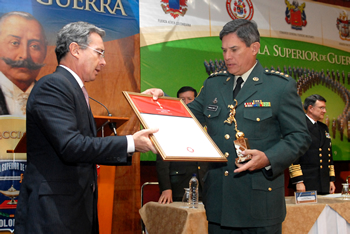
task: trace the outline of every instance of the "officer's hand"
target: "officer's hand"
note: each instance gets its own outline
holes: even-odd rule
[[[172,195],[172,190],[170,189],[166,189],[168,190],[164,190],[161,195],[158,201],[158,203],[163,204],[168,204],[173,202]]]
[[[242,172],[247,170],[252,171],[260,169],[268,166],[269,165],[270,165],[269,159],[267,157],[264,152],[257,150],[248,150],[248,149],[242,152],[243,155],[248,155],[248,154],[252,155],[252,159],[246,163],[236,163],[238,169],[234,170],[234,173],[237,173]]]
[[[155,100],[159,99],[157,98],[160,97],[164,96],[164,94],[163,90],[156,88],[150,88],[152,89],[148,89],[143,92],[142,93],[142,94],[146,94],[153,95],[153,99]]]
[[[296,188],[297,192],[305,192],[306,190],[305,184],[302,182],[300,182],[296,184]]]
[[[336,188],[334,182],[331,181],[330,184],[330,188],[329,192],[330,194],[334,194]]]

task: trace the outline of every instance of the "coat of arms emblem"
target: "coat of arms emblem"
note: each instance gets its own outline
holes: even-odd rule
[[[237,0],[233,1],[231,0],[227,0],[226,3],[226,8],[229,15],[234,21],[234,19],[243,18],[249,20],[250,20],[253,18],[254,12],[253,4],[252,4],[251,0]]]
[[[343,40],[345,40],[350,41],[350,21],[346,12],[344,11],[340,13],[339,18],[337,18],[337,23],[336,25],[339,31],[339,37]]]
[[[179,15],[183,16],[186,14],[187,10],[187,4],[186,6],[187,0],[161,0],[161,6],[165,14],[170,14],[175,20]]]
[[[306,26],[307,23],[306,18],[305,10],[304,9],[306,5],[307,4],[303,3],[300,6],[299,3],[297,1],[293,1],[291,5],[288,0],[285,0],[286,5],[287,5],[285,13],[285,19],[288,24],[291,24],[292,29],[298,30],[302,30],[302,27]]]

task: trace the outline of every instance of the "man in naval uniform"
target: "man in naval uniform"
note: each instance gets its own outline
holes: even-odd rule
[[[289,186],[298,192],[311,191],[316,190],[318,194],[333,194],[335,191],[335,173],[332,154],[331,139],[327,125],[321,122],[323,119],[326,112],[326,99],[319,95],[315,94],[306,98],[304,102],[304,107],[306,114],[306,120],[310,135],[312,139],[312,142],[308,151],[289,167],[290,177]]]

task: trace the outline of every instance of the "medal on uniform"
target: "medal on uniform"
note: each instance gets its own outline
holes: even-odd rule
[[[237,100],[235,99],[234,98],[235,104],[236,105],[228,105],[228,109],[229,107],[230,109],[229,117],[223,122],[225,123],[232,124],[233,121],[235,124],[236,138],[237,139],[233,141],[235,147],[238,158],[235,159],[236,163],[244,163],[250,160],[253,157],[249,154],[250,155],[244,155],[241,153],[245,150],[250,148],[249,145],[247,137],[246,139],[244,133],[238,130],[237,127],[237,121],[235,118],[237,104]]]

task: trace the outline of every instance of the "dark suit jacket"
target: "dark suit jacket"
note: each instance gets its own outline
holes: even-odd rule
[[[200,122],[207,125],[208,133],[224,154],[228,155],[228,163],[211,163],[204,181],[205,189],[203,199],[205,206],[208,221],[231,227],[258,227],[269,226],[280,223],[284,220],[286,212],[284,193],[284,170],[293,162],[306,151],[311,140],[307,130],[300,98],[297,93],[296,84],[294,80],[280,73],[265,71],[258,62],[236,98],[238,102],[235,117],[237,121],[239,130],[243,132],[248,139],[251,149],[256,149],[264,152],[271,163],[271,168],[268,172],[265,168],[251,172],[247,171],[238,174],[232,173],[236,168],[234,160],[237,156],[233,143],[236,134],[234,123],[228,124],[223,122],[229,117],[229,110],[228,105],[233,104],[233,88],[234,76],[228,73],[221,72],[213,75],[206,80],[198,96],[188,106]],[[268,106],[260,106],[254,107],[250,105],[254,100],[259,100]]]
[[[198,186],[200,201],[202,196],[202,189],[204,184],[203,179],[204,176],[207,171],[208,163],[206,162],[175,162],[163,161],[160,155],[157,155],[156,168],[157,172],[160,191],[161,192],[168,189],[172,189],[173,201],[181,201],[185,191],[184,188],[189,188],[189,182],[192,177],[193,173],[196,173],[197,178],[199,182],[199,186]]]
[[[295,182],[303,181],[305,185],[307,191],[316,190],[320,194],[329,194],[330,181],[335,181],[335,174],[332,154],[331,139],[328,128],[324,123],[317,121],[318,128],[305,116],[309,132],[312,139],[312,142],[307,152],[291,165],[290,170],[290,176],[289,187],[295,189]]]
[[[87,105],[82,91],[75,79],[65,68],[58,67],[55,72],[40,79],[32,90],[27,103],[27,166],[20,192],[16,213],[16,223],[15,230],[16,234],[27,233],[98,233],[97,206],[97,183],[96,164],[113,165],[127,162],[127,141],[125,136],[114,136],[102,138],[96,137],[96,128],[92,114]]]

